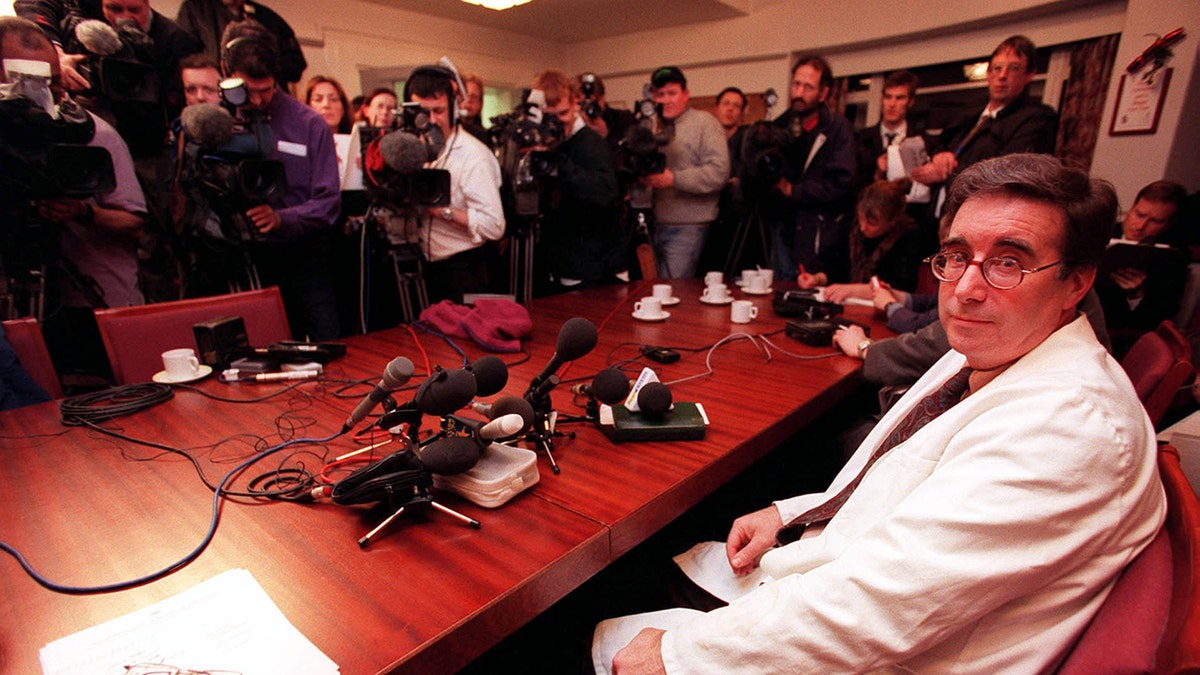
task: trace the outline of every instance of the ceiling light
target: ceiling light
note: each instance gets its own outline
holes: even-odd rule
[[[504,10],[509,9],[515,6],[522,5],[527,3],[531,0],[463,0],[464,2],[494,10]]]
[[[983,61],[965,65],[963,67],[964,77],[971,81],[981,81],[986,79],[989,61]]]

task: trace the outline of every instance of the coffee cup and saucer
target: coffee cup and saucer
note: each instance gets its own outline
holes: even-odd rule
[[[206,364],[199,363],[194,350],[187,348],[180,348],[166,351],[161,354],[164,370],[155,373],[152,377],[153,382],[164,384],[179,384],[191,382],[204,378],[212,373],[212,367]]]
[[[725,305],[730,303],[734,300],[727,287],[724,283],[713,283],[706,286],[700,298],[701,303],[712,305]]]
[[[652,296],[659,299],[663,307],[673,306],[679,303],[680,299],[674,296],[671,284],[659,283],[661,284],[654,284],[652,288]]]
[[[660,298],[652,296],[646,296],[634,304],[633,318],[642,321],[654,322],[663,321],[670,317],[670,313],[662,309],[663,302]]]
[[[743,272],[741,289],[745,293],[751,295],[768,295],[772,293],[773,274],[773,270],[765,269],[758,270],[747,270]]]

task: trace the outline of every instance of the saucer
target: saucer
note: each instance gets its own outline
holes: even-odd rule
[[[664,311],[660,316],[652,316],[654,317],[642,315],[636,312],[632,313],[633,318],[641,321],[654,322],[664,321],[672,315],[668,312]]]
[[[186,383],[196,381],[205,377],[212,373],[212,367],[202,363],[195,375],[178,378],[173,377],[165,370],[157,372],[152,376],[152,380],[157,383],[169,384]]]
[[[769,295],[773,293],[773,289],[768,288],[768,289],[761,291],[753,291],[742,286],[741,291],[744,293],[751,295]]]
[[[713,300],[707,299],[702,296],[701,295],[700,300],[703,304],[714,305],[725,305],[729,304],[733,302],[732,296],[728,296],[723,300]]]
[[[665,307],[668,306],[673,306],[679,304],[681,298],[675,297],[670,298],[661,300],[661,305]]]

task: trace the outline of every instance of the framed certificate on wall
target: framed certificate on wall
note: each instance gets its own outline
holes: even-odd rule
[[[1155,77],[1149,79],[1136,75],[1122,74],[1114,111],[1109,131],[1110,136],[1137,134],[1152,134],[1156,131],[1173,69],[1167,67]]]

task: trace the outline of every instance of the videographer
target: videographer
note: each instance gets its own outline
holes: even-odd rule
[[[586,124],[580,112],[580,95],[565,72],[547,69],[533,81],[533,89],[542,91],[546,100],[543,115],[555,115],[562,123],[565,138],[553,148],[538,146],[526,149],[531,152],[546,152],[553,176],[546,176],[550,197],[543,212],[541,258],[547,262],[553,290],[558,291],[618,281],[617,274],[625,269],[624,258],[625,241],[620,224],[620,199],[613,157],[603,139]]]
[[[53,275],[56,286],[46,289],[57,296],[48,306],[44,329],[49,347],[61,375],[79,372],[103,376],[107,370],[107,362],[92,313],[94,307],[121,307],[143,303],[138,284],[137,238],[146,212],[145,199],[136,178],[129,150],[114,129],[100,118],[79,108],[64,92],[60,62],[56,50],[36,24],[18,17],[0,17],[0,57],[4,62],[3,83],[8,83],[16,78],[8,69],[8,61],[20,59],[48,64],[51,77],[46,99],[52,98],[59,121],[95,128],[86,145],[105,149],[110,156],[115,180],[115,190],[89,197],[48,196],[35,202],[35,216],[60,228],[56,242],[65,264],[62,273]],[[44,260],[47,269],[54,269],[58,260]],[[37,190],[46,190],[46,186],[35,186]],[[20,271],[6,268],[8,274]]]
[[[725,132],[712,114],[690,108],[686,77],[678,67],[668,66],[654,71],[651,78],[654,102],[662,106],[662,118],[674,124],[674,135],[665,148],[666,168],[663,172],[644,176],[639,179],[642,185],[653,189],[658,275],[667,278],[694,278],[709,224],[717,217],[719,195],[730,174],[730,160]]]
[[[268,158],[283,163],[287,190],[270,198],[269,202],[248,208],[245,214],[256,230],[251,253],[263,285],[279,284],[294,336],[319,341],[339,337],[339,319],[330,269],[329,256],[330,238],[341,207],[340,181],[334,140],[327,124],[316,112],[281,89],[276,78],[279,54],[273,36],[253,21],[229,23],[223,42],[222,65],[226,76],[243,81],[249,98],[240,111],[245,116],[268,120],[273,143]]]
[[[430,117],[446,139],[444,147],[436,159],[426,164],[426,168],[448,170],[451,182],[450,205],[445,207],[428,207],[418,229],[420,250],[427,263],[424,267],[426,285],[430,303],[446,299],[461,303],[463,294],[488,291],[487,265],[482,245],[485,240],[498,241],[505,233],[505,217],[500,197],[501,173],[497,160],[487,146],[461,128],[456,121],[454,75],[452,71],[440,66],[423,66],[414,70],[405,84],[404,95],[407,102],[417,104],[429,111]]]

